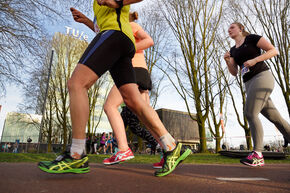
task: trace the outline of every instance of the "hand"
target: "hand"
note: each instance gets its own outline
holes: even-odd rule
[[[73,18],[76,22],[83,23],[87,22],[87,20],[88,18],[83,14],[79,11],[74,8],[71,7],[70,10],[72,13]]]
[[[98,4],[101,5],[107,6],[111,8],[119,8],[119,5],[114,1],[116,0],[97,0]]]
[[[224,55],[224,60],[229,61],[230,59],[230,52],[226,52]]]
[[[255,59],[250,59],[252,60],[246,60],[248,61],[244,62],[244,66],[248,68],[253,66],[257,63]]]

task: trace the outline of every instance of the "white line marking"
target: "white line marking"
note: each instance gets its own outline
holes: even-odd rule
[[[265,178],[260,178],[256,177],[250,178],[223,178],[219,177],[221,178],[216,178],[217,180],[228,181],[269,181],[269,179]]]

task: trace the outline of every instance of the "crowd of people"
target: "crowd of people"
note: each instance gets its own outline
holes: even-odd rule
[[[108,133],[104,132],[101,134],[95,135],[92,137],[88,136],[86,139],[86,150],[87,154],[113,154],[115,149],[117,148],[117,144],[116,140],[111,132]]]
[[[98,134],[91,137],[89,135],[86,139],[86,150],[87,154],[110,154],[112,155],[118,151],[118,145],[117,141],[112,132],[108,133],[105,132]],[[157,152],[158,147],[161,147],[158,145],[152,145],[146,141],[142,142],[144,146],[143,149],[138,149],[138,142],[134,143],[133,140],[129,145],[133,152],[147,153],[148,154],[155,155]]]
[[[2,147],[1,147],[3,152],[7,152],[10,153],[8,152],[12,153],[10,152],[14,153],[18,153],[19,144],[17,141],[13,143],[7,142],[2,145]]]

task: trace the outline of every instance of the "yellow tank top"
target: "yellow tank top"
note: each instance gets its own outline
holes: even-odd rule
[[[129,21],[129,15],[130,5],[123,6],[121,10],[119,9],[110,8],[106,6],[102,6],[98,5],[97,1],[95,0],[93,6],[94,13],[95,17],[94,21],[96,22],[97,26],[97,28],[95,25],[95,29],[98,28],[100,32],[107,30],[114,30],[121,31],[128,37],[129,37],[134,44],[135,46],[135,41],[131,27]]]

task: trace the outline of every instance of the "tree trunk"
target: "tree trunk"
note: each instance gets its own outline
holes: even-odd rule
[[[203,153],[207,152],[206,136],[205,128],[205,124],[204,121],[200,120],[199,121],[199,117],[197,121],[198,123],[200,138],[200,152]]]
[[[216,153],[220,151],[221,149],[221,137],[216,137]]]
[[[246,140],[247,146],[247,150],[252,150],[253,148],[251,138],[251,134],[250,129],[245,129]]]

